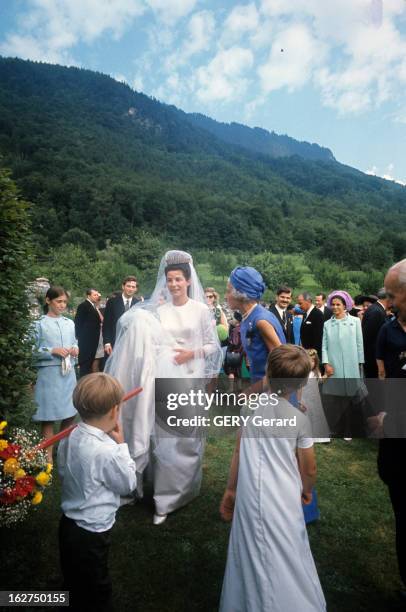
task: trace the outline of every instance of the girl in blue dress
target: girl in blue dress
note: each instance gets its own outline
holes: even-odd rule
[[[35,322],[34,334],[35,340],[34,355],[38,372],[35,390],[35,399],[37,410],[32,419],[41,422],[42,435],[46,440],[54,435],[54,421],[61,421],[60,429],[63,430],[73,422],[76,412],[72,402],[72,394],[76,384],[76,377],[74,367],[74,361],[78,355],[78,349],[73,321],[62,315],[66,308],[68,299],[67,294],[63,287],[51,286],[46,293],[45,315]],[[52,446],[47,449],[49,461],[52,462]]]

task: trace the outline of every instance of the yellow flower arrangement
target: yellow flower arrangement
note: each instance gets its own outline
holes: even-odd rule
[[[19,428],[4,431],[7,423],[3,420],[0,424],[0,524],[8,527],[24,521],[30,513],[38,511],[37,506],[42,503],[45,487],[49,487],[52,482],[52,464],[47,464],[47,452],[40,447],[39,436],[36,431],[29,431]]]
[[[14,475],[17,470],[19,469],[20,465],[16,458],[8,458],[4,463],[3,470],[4,474]]]
[[[36,476],[36,480],[39,485],[41,486],[45,486],[49,483],[50,479],[50,475],[43,471]]]
[[[32,505],[37,505],[41,503],[42,501],[43,495],[40,491],[36,491],[31,501]]]

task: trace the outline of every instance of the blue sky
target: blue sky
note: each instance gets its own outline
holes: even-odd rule
[[[257,0],[249,2],[215,0],[0,0],[0,54],[67,65],[75,65],[103,72],[125,81],[133,88],[190,112],[201,112],[221,121],[235,121],[264,128],[329,147],[338,160],[368,172],[406,183],[406,0]]]

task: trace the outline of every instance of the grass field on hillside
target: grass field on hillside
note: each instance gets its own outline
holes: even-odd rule
[[[234,441],[234,435],[209,439],[204,462],[204,478],[201,494],[192,504],[170,516],[163,526],[152,526],[152,504],[149,498],[135,506],[125,506],[119,510],[115,527],[110,562],[117,611],[164,612],[213,612],[217,609],[225,564],[230,527],[219,519],[218,508],[225,484]],[[319,475],[317,488],[322,519],[308,527],[311,545],[330,612],[351,612],[355,611],[389,612],[401,609],[395,593],[399,583],[395,553],[393,517],[386,489],[376,475],[376,443],[365,440],[354,440],[350,443],[335,439],[330,445],[317,445]],[[14,529],[1,529],[2,546],[1,583],[3,589],[46,590],[59,589],[61,579],[58,562],[57,531],[59,516],[59,486],[57,476],[42,505],[25,523]]]
[[[291,256],[293,262],[296,264],[303,275],[301,285],[294,288],[294,296],[296,296],[302,291],[307,290],[314,294],[319,291],[323,291],[316,281],[308,265],[305,263],[304,256],[300,254]],[[227,282],[227,276],[223,277],[213,275],[209,263],[203,263],[196,266],[199,277],[203,287],[211,286],[215,288],[223,299]],[[267,289],[264,295],[264,300],[267,301],[274,299],[272,292]]]

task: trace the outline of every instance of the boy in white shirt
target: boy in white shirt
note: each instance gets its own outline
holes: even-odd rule
[[[73,392],[73,403],[83,420],[69,436],[61,441],[58,451],[58,470],[62,485],[62,516],[59,529],[60,558],[65,590],[70,590],[70,609],[81,609],[103,611],[112,609],[112,587],[108,569],[108,559],[111,529],[115,521],[115,514],[120,505],[120,496],[126,496],[136,489],[136,466],[129,453],[118,418],[121,403],[124,393],[120,384],[110,375],[103,373],[93,373],[82,378]]]

